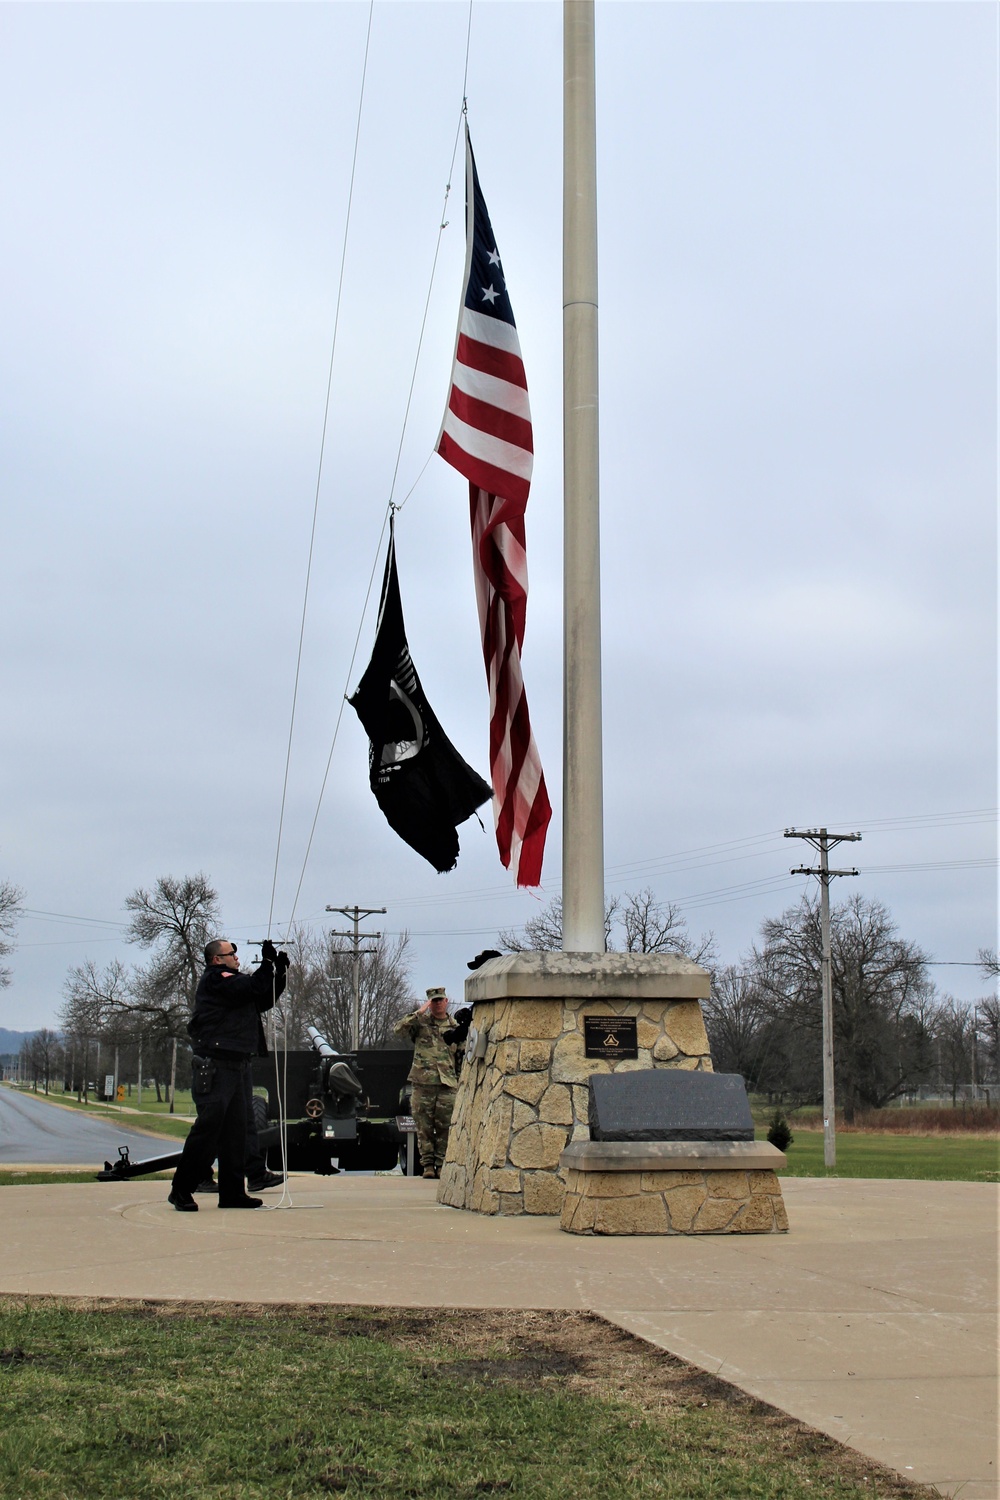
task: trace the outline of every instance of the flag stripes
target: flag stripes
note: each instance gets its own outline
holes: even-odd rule
[[[474,571],[490,698],[490,762],[496,831],[502,862],[513,871],[518,886],[532,886],[540,883],[546,830],[551,814],[537,747],[531,731],[521,669],[520,648],[523,640],[527,584],[524,545],[523,515],[510,524],[498,518],[505,502],[470,484],[470,504],[474,557],[481,564]]]
[[[490,759],[496,833],[502,863],[511,870],[519,887],[540,883],[546,830],[552,814],[538,752],[531,730],[521,668],[527,592],[524,515],[532,471],[533,440],[525,374],[511,305],[466,129],[467,201],[466,289],[460,316],[449,401],[437,446],[438,453],[469,480],[475,582],[490,700]]]
[[[459,371],[465,370],[494,376],[507,385],[520,387],[523,391],[527,390],[522,361],[508,357],[505,351],[494,348],[462,333],[459,337],[455,369]]]

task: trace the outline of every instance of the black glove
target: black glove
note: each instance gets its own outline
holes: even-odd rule
[[[467,1039],[473,1015],[473,1007],[465,1007],[456,1012],[454,1019],[456,1023],[453,1027],[442,1033],[443,1040],[448,1044],[457,1045],[463,1045]]]
[[[278,956],[277,951],[272,941],[268,938],[261,943],[261,955],[262,961],[274,963]]]
[[[274,961],[278,972],[283,973],[287,970],[290,965],[290,956],[283,950],[277,953]]]

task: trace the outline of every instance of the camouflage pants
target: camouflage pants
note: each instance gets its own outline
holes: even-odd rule
[[[456,1088],[434,1083],[413,1083],[411,1098],[411,1111],[416,1128],[420,1160],[424,1168],[432,1167],[439,1170],[444,1161],[448,1136],[456,1095]]]

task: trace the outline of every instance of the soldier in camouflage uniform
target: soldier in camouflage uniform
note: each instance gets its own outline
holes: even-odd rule
[[[445,988],[428,988],[426,1003],[396,1023],[395,1033],[410,1038],[414,1044],[414,1057],[409,1076],[412,1089],[411,1111],[416,1127],[419,1151],[424,1178],[438,1177],[444,1160],[457,1087],[457,1076],[454,1045],[444,1041],[443,1033],[455,1025],[448,1013],[448,999]]]

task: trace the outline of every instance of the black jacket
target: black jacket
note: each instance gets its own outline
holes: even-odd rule
[[[248,1056],[266,1056],[267,1050],[261,1014],[271,1008],[285,987],[285,971],[276,974],[271,963],[263,961],[253,974],[244,974],[219,965],[208,965],[197,988],[194,1008],[188,1027],[194,1049],[200,1055],[211,1056],[220,1052]]]

